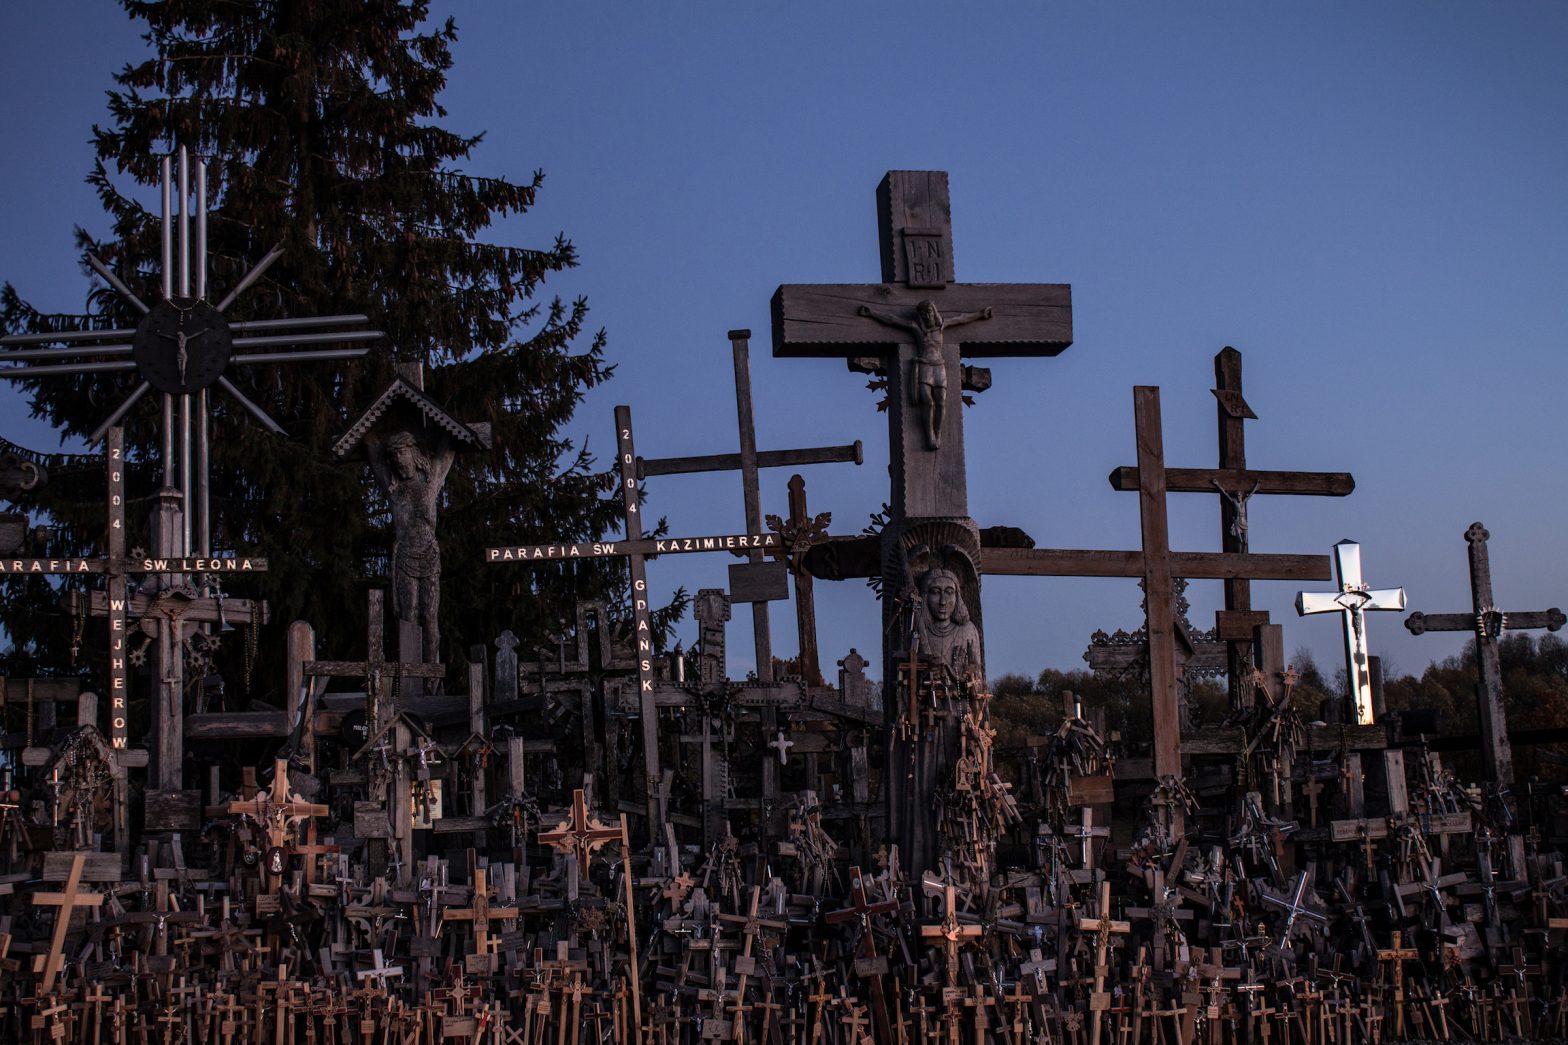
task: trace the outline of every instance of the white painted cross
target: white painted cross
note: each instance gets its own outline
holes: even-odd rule
[[[1347,673],[1351,698],[1355,701],[1359,724],[1371,724],[1374,720],[1364,612],[1369,611],[1403,611],[1406,605],[1406,596],[1403,587],[1372,590],[1362,581],[1360,545],[1347,539],[1336,544],[1333,549],[1339,591],[1327,593],[1298,592],[1295,605],[1299,616],[1335,612],[1342,614]]]

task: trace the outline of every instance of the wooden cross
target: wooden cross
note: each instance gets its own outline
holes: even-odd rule
[[[859,866],[851,866],[849,878],[851,902],[849,906],[826,914],[825,919],[830,925],[854,921],[860,928],[857,968],[868,971],[872,984],[873,1012],[880,1041],[892,1040],[892,1029],[886,1008],[882,977],[886,962],[878,958],[871,921],[873,915],[894,913],[900,908],[897,899],[889,899],[873,902],[868,900],[865,889],[865,879]]]
[[[943,887],[944,907],[944,916],[941,922],[934,924],[923,924],[920,928],[921,936],[931,941],[927,946],[944,946],[946,951],[946,964],[947,986],[957,987],[958,971],[958,951],[963,939],[980,937],[984,932],[983,925],[960,923],[957,914],[955,886],[949,882]]]
[[[1176,648],[1174,579],[1326,579],[1329,575],[1328,557],[1286,554],[1179,552],[1171,551],[1166,507],[1167,475],[1164,463],[1159,388],[1143,386],[1133,388],[1142,551],[1115,551],[1044,549],[982,549],[983,573],[1040,576],[1142,577],[1144,581],[1154,728],[1154,776],[1180,776],[1181,743]]]
[[[1094,916],[1078,915],[1077,922],[1079,931],[1094,934],[1095,946],[1094,988],[1090,1001],[1090,1008],[1093,1018],[1091,1025],[1091,1045],[1099,1045],[1103,1024],[1102,1013],[1109,1009],[1110,997],[1104,989],[1108,969],[1107,958],[1111,935],[1130,933],[1131,927],[1127,921],[1111,919],[1110,914],[1110,882],[1103,880],[1100,884],[1098,914]]]
[[[1481,728],[1483,768],[1486,779],[1505,787],[1513,783],[1512,753],[1507,731],[1498,645],[1505,630],[1534,630],[1544,628],[1552,632],[1559,631],[1568,619],[1557,606],[1544,611],[1505,613],[1496,608],[1493,598],[1488,545],[1489,533],[1479,520],[1466,529],[1473,610],[1472,614],[1438,614],[1412,613],[1404,622],[1408,630],[1416,636],[1428,631],[1470,631],[1475,635],[1476,659],[1479,682],[1477,694]]]
[[[40,906],[54,906],[58,909],[38,991],[42,995],[51,992],[56,977],[63,967],[65,941],[72,915],[76,907],[99,907],[103,901],[103,894],[79,891],[87,854],[79,852],[73,855],[71,866],[63,888],[57,892],[37,892],[32,895],[32,904]]]
[[[1326,593],[1299,592],[1295,603],[1299,616],[1337,612],[1342,618],[1349,696],[1356,710],[1358,723],[1371,724],[1375,720],[1364,614],[1368,611],[1395,611],[1405,609],[1406,599],[1403,588],[1372,590],[1363,582],[1359,543],[1343,539],[1334,546],[1335,569],[1339,585],[1339,591]]]
[[[1380,949],[1375,953],[1379,963],[1390,963],[1392,967],[1392,981],[1394,989],[1395,1019],[1395,1032],[1397,1040],[1402,1040],[1404,1036],[1405,997],[1403,968],[1406,961],[1419,959],[1419,952],[1413,948],[1402,948],[1403,933],[1396,929],[1392,934],[1392,947],[1388,949]]]
[[[659,748],[658,710],[653,663],[653,635],[645,566],[646,557],[662,554],[728,552],[739,554],[780,550],[783,544],[778,534],[760,532],[693,537],[643,538],[634,440],[630,406],[615,407],[618,464],[623,505],[625,540],[600,541],[486,548],[486,563],[531,565],[618,557],[627,559],[631,582],[633,628],[638,678],[639,715],[643,748],[648,840],[655,842],[666,815],[667,796],[662,787]]]
[[[437,664],[393,661],[386,659],[384,639],[385,617],[384,606],[385,594],[380,588],[367,591],[367,654],[363,661],[309,660],[303,664],[303,675],[312,678],[336,677],[363,679],[366,687],[367,734],[373,738],[395,715],[398,696],[393,680],[407,678],[440,679],[445,677],[445,665]]]
[[[232,801],[227,808],[228,813],[254,818],[262,825],[266,833],[269,851],[280,850],[289,843],[299,823],[310,818],[328,816],[329,806],[307,802],[291,790],[288,779],[288,759],[279,757],[275,762],[274,778],[268,791],[258,792],[253,799]],[[279,877],[267,874],[268,892],[274,892],[280,883]]]
[[[990,372],[962,365],[964,359],[986,356],[1055,356],[1072,344],[1071,288],[1058,284],[955,284],[947,175],[943,172],[891,171],[876,190],[883,282],[869,285],[782,285],[772,298],[774,356],[785,357],[835,357],[848,359],[850,369],[886,375],[894,518],[967,517],[961,394],[990,386]]]
[[[472,925],[476,951],[480,955],[487,955],[489,951],[489,935],[491,919],[515,922],[521,913],[517,907],[494,908],[490,906],[490,888],[485,867],[474,868],[473,902],[470,908],[447,908],[443,910],[443,917],[470,921]]]
[[[1242,355],[1228,346],[1214,357],[1218,422],[1219,462],[1214,469],[1169,468],[1166,472],[1166,492],[1219,494],[1222,550],[1229,555],[1249,552],[1248,499],[1257,494],[1346,496],[1355,490],[1351,474],[1290,471],[1260,471],[1246,467],[1244,422],[1257,417],[1242,396]],[[1228,644],[1228,672],[1234,704],[1239,704],[1251,661],[1250,646],[1253,625],[1267,622],[1267,612],[1252,612],[1250,578],[1239,576],[1224,579],[1225,610],[1217,616],[1216,636]],[[1137,492],[1140,488],[1138,467],[1121,467],[1111,472],[1110,483],[1118,491]]]
[[[592,819],[587,807],[584,789],[576,789],[573,794],[571,811],[553,829],[538,832],[538,844],[550,846],[566,854],[576,857],[581,878],[587,880],[591,853],[604,844],[621,837],[621,827],[604,824]]]
[[[1071,834],[1080,841],[1081,867],[1086,870],[1094,868],[1093,838],[1109,838],[1110,832],[1109,827],[1093,825],[1093,809],[1086,805],[1081,808],[1081,823],[1078,830]]]

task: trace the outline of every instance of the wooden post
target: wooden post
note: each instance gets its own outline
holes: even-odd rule
[[[808,686],[822,686],[824,682],[821,672],[812,576],[801,561],[794,571],[796,617],[801,677]],[[798,533],[812,522],[807,507],[804,478],[797,473],[791,476],[787,485],[790,526]]]
[[[306,677],[305,664],[315,660],[315,634],[311,625],[303,621],[290,622],[287,634],[285,685],[285,723],[292,727],[297,715],[302,716],[303,726],[301,738],[309,772],[314,773],[316,769],[316,740],[314,724],[317,697],[315,679]]]
[[[1174,627],[1174,596],[1171,572],[1159,389],[1140,385],[1133,390],[1139,478],[1140,526],[1142,541],[1154,738],[1153,770],[1156,778],[1181,775],[1179,702]]]

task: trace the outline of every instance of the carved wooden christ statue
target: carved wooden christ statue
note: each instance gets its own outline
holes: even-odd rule
[[[993,309],[989,307],[944,319],[934,301],[927,298],[917,303],[913,320],[863,305],[858,310],[859,315],[870,318],[883,325],[908,332],[915,342],[915,355],[910,365],[909,396],[910,405],[921,408],[920,414],[927,450],[939,449],[946,402],[947,370],[943,330],[993,318]]]
[[[359,451],[368,459],[374,479],[386,498],[392,514],[394,535],[391,566],[394,615],[399,621],[419,627],[421,662],[439,663],[439,617],[441,560],[436,521],[440,494],[456,455],[466,450],[491,448],[489,424],[465,424],[452,418],[424,392],[421,367],[416,363],[403,363],[392,383],[334,445],[334,453],[343,459]]]
[[[373,475],[388,502],[392,514],[394,534],[391,568],[394,617],[416,624],[421,630],[421,662],[436,663],[439,659],[439,615],[441,556],[436,528],[437,506],[444,483],[458,450],[454,440],[443,431],[413,431],[401,428],[386,433],[372,433],[366,440],[366,448]]]

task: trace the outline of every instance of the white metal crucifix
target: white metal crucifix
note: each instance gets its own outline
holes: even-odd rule
[[[1355,703],[1358,724],[1372,724],[1374,720],[1365,618],[1366,611],[1403,611],[1406,605],[1406,596],[1403,587],[1371,590],[1363,581],[1359,543],[1346,539],[1334,545],[1334,558],[1339,591],[1326,593],[1299,592],[1296,601],[1298,616],[1336,612],[1342,615],[1349,695]]]

